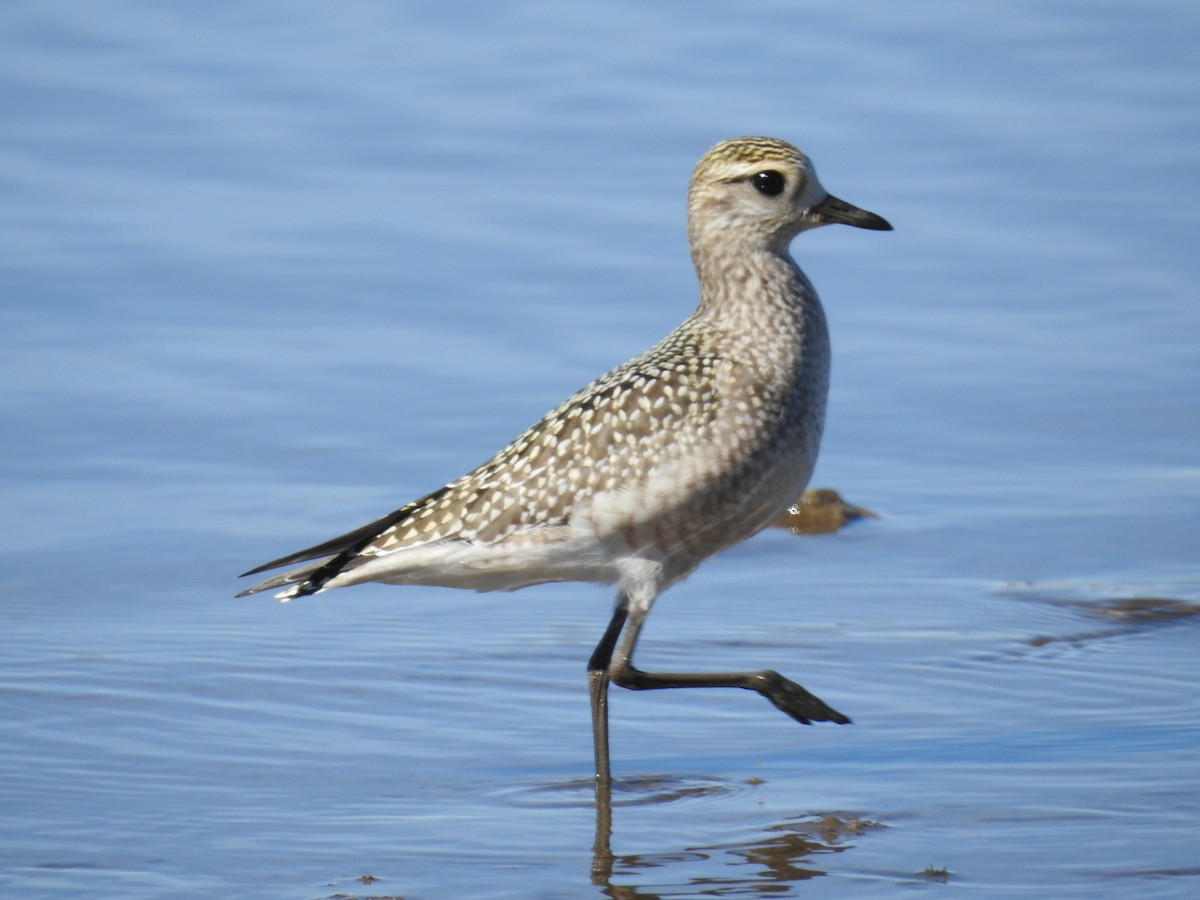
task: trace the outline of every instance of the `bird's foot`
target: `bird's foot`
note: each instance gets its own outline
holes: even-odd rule
[[[757,683],[754,688],[779,709],[794,719],[804,724],[811,724],[816,721],[827,721],[839,724],[850,724],[851,719],[833,708],[801,686],[773,670],[764,670],[753,674]]]

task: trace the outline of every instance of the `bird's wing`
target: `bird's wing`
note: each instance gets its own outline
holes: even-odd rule
[[[352,532],[254,568],[245,575],[322,557],[319,562],[255,585],[237,596],[294,584],[287,597],[314,593],[337,574],[403,549],[441,541],[496,542],[513,533],[562,526],[581,497],[631,486],[659,461],[699,435],[703,425],[712,419],[717,401],[705,373],[720,361],[704,347],[685,345],[688,335],[677,332],[644,354],[625,363],[573,395],[478,468],[434,492]],[[663,408],[651,409],[652,400]]]
[[[258,583],[236,595],[241,597],[282,586],[310,581],[323,568],[328,568],[327,576],[319,581],[323,584],[363,548],[425,504],[435,502],[448,489],[444,487],[387,515],[342,535],[255,567],[238,577],[243,577],[309,560],[318,560],[312,564]]]

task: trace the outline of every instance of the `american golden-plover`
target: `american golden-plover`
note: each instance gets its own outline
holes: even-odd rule
[[[720,142],[703,156],[692,175],[688,197],[688,235],[700,286],[699,306],[661,342],[578,391],[474,471],[360,529],[254,568],[247,575],[310,560],[315,562],[255,585],[238,596],[283,587],[276,596],[284,600],[367,581],[505,591],[545,582],[588,581],[618,586],[612,619],[588,663],[598,785],[609,785],[607,690],[609,680],[633,690],[692,687],[734,687],[754,690],[799,722],[850,720],[774,670],[728,673],[650,673],[633,667],[632,658],[639,632],[656,596],[691,573],[702,561],[766,528],[800,496],[814,467],[823,425],[831,357],[825,316],[813,287],[789,255],[789,242],[803,230],[835,222],[876,230],[891,230],[886,220],[827,194],[807,157],[791,144],[769,137],[742,137]]]

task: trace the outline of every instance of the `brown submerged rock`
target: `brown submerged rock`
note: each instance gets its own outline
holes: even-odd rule
[[[774,527],[786,528],[796,534],[815,534],[835,532],[852,520],[862,518],[879,518],[876,513],[845,501],[836,490],[825,488],[807,489],[799,500],[782,516],[773,523]]]

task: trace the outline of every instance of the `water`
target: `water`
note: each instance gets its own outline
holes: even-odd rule
[[[1099,3],[641,5],[209,3],[195,8],[130,1],[104,5],[10,2],[0,14],[3,294],[0,630],[0,893],[17,896],[496,897],[893,896],[924,888],[979,895],[1192,897],[1197,889],[1200,547],[1200,315],[1196,302],[1198,11],[1185,2]],[[888,236],[834,228],[803,236],[793,249],[826,300],[836,351],[829,426],[816,479],[882,515],[828,536],[764,535],[714,561],[659,601],[639,656],[646,667],[777,667],[856,719],[854,726],[801,728],[752,696],[723,692],[613,693],[614,867],[593,880],[585,662],[609,615],[606,591],[574,584],[496,595],[367,586],[281,606],[261,598],[233,601],[237,571],[367,521],[476,464],[565,394],[665,334],[694,302],[681,205],[690,167],[711,142],[738,133],[773,133],[804,145],[832,191],[893,221]]]

